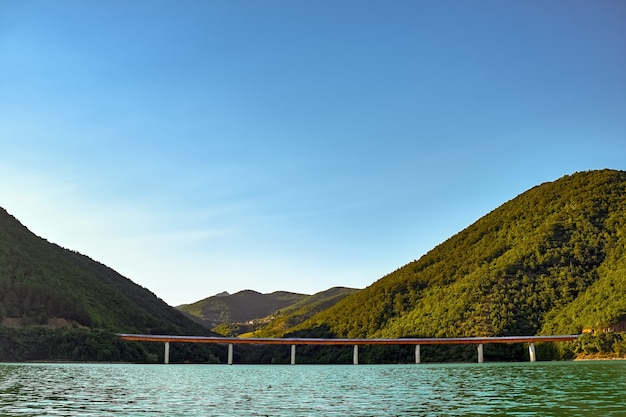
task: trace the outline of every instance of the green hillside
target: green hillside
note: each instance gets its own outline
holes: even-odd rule
[[[436,337],[526,335],[553,333],[579,333],[584,329],[620,328],[626,318],[626,172],[610,170],[577,173],[533,188],[504,204],[436,247],[420,258],[387,275],[365,289],[347,297],[337,304],[290,330],[297,335],[364,338],[383,337]]]
[[[102,352],[90,352],[86,349],[76,351],[74,357],[71,350],[58,348],[53,352],[50,343],[63,347],[63,337],[76,339],[75,344],[78,348],[94,338],[105,340],[108,345],[104,350],[109,351],[109,359],[125,359],[119,350],[129,349],[128,345],[118,344],[114,332],[165,334],[211,334],[207,330],[158,298],[154,294],[105,266],[79,253],[62,248],[35,235],[4,210],[0,208],[0,360],[43,359],[49,358],[90,360],[102,357]],[[134,352],[132,360],[141,359],[141,353]],[[143,353],[152,355],[148,349]]]

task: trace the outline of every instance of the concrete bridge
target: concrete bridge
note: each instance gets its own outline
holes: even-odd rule
[[[366,339],[353,339],[341,338],[335,339],[313,338],[246,338],[224,337],[184,336],[160,335],[128,334],[118,334],[121,340],[132,341],[159,342],[164,344],[164,363],[169,363],[169,351],[170,343],[195,343],[228,344],[228,364],[233,365],[233,345],[238,344],[283,345],[291,345],[291,365],[296,364],[296,345],[353,345],[353,363],[358,365],[358,346],[363,345],[415,345],[415,364],[421,363],[420,350],[420,345],[465,344],[477,345],[478,357],[478,363],[484,363],[483,344],[494,344],[529,343],[530,362],[536,361],[535,342],[559,342],[576,340],[580,335],[523,336],[483,337],[435,338]]]

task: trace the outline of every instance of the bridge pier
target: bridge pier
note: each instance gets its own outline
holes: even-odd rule
[[[529,350],[530,362],[534,362],[536,361],[536,357],[535,346],[533,342],[530,342],[529,345]]]
[[[421,362],[421,348],[419,344],[415,345],[415,362],[416,364],[420,364]]]
[[[228,344],[228,365],[232,365],[233,363],[233,344]]]
[[[354,365],[358,365],[359,361],[358,356],[359,356],[358,349],[358,345],[354,345],[353,352],[353,363]]]
[[[296,363],[296,345],[294,344],[292,345],[291,346],[291,365],[295,365]]]
[[[165,342],[164,345],[164,364],[169,364],[169,354],[170,346],[169,342]]]
[[[480,344],[478,344],[478,363],[483,363],[484,361],[484,348],[482,343]]]

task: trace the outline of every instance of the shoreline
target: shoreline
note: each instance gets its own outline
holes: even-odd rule
[[[626,357],[603,356],[601,355],[590,355],[588,356],[584,356],[576,357],[572,360],[575,361],[605,361],[614,360],[619,361],[626,360]]]

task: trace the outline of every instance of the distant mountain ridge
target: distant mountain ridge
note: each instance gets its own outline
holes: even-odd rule
[[[308,296],[293,304],[274,312],[273,316],[260,320],[261,324],[252,331],[241,335],[243,337],[277,337],[289,329],[303,322],[317,314],[333,306],[349,295],[361,291],[358,289],[343,287],[334,287],[327,290]]]
[[[176,307],[187,314],[196,321],[213,330],[226,336],[259,337],[273,337],[298,324],[318,313],[334,305],[346,296],[360,290],[346,287],[335,287],[310,295],[300,294],[282,291],[264,294],[251,290],[245,290],[231,295],[227,292],[223,292],[196,302]]]
[[[224,323],[244,323],[267,316],[282,308],[293,304],[307,297],[307,295],[282,291],[264,294],[251,290],[245,290],[232,294],[222,293],[188,304],[176,307],[181,311],[201,319],[207,328],[213,328]]]

